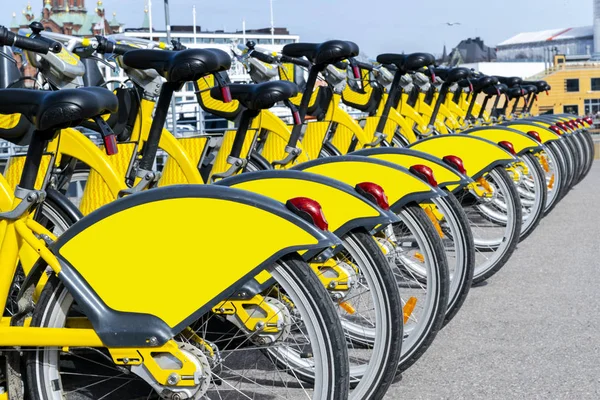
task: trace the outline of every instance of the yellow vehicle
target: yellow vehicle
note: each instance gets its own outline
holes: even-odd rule
[[[256,193],[260,193],[285,203],[287,199],[307,196],[319,199],[328,217],[329,228],[345,242],[320,261],[313,260],[310,253],[305,254],[312,267],[329,291],[344,325],[344,330],[353,340],[368,343],[372,351],[352,350],[363,355],[352,358],[351,379],[354,389],[351,396],[369,398],[369,391],[383,391],[395,372],[402,342],[402,325],[397,316],[402,313],[402,305],[389,266],[375,240],[367,232],[376,233],[399,219],[396,215],[372,204],[369,198],[373,189],[373,183],[364,181],[350,187],[334,181],[310,174],[301,174],[286,171],[273,178],[260,174],[241,186]],[[130,143],[118,143],[119,154],[108,158],[102,155],[99,149],[75,130],[65,130],[60,140],[52,142],[49,148],[57,155],[52,182],[63,181],[59,170],[75,159],[93,168],[81,204],[82,211],[86,214],[122,194],[136,192],[148,187],[173,185],[183,183],[205,183],[197,167],[202,148],[198,153],[189,150],[206,144],[206,138],[198,138],[191,147],[184,142],[179,142],[162,127],[166,113],[158,112],[152,117],[154,102],[145,97],[140,104],[142,113],[138,114]],[[165,149],[170,156],[161,179],[152,171],[128,173],[128,165],[138,161],[138,149],[142,149],[142,159],[148,147]],[[168,104],[174,87],[182,82],[164,84],[158,104]],[[126,176],[133,182],[135,174],[138,180],[134,187],[125,186]],[[138,64],[145,59],[137,56],[132,59],[129,55],[124,58]],[[240,311],[243,302],[230,301]],[[247,319],[236,310],[235,315],[242,321]],[[418,315],[407,309],[405,317]],[[368,326],[356,317],[363,314]],[[355,284],[359,277],[365,281],[360,285]],[[361,380],[362,375],[369,375],[369,380]],[[238,136],[243,139],[245,133],[240,131]],[[374,308],[367,307],[368,304],[376,304]],[[152,138],[158,128],[160,133]],[[367,356],[373,353],[377,358]]]
[[[363,122],[362,127],[338,106],[340,99],[339,85],[345,82],[346,74],[339,74],[338,64],[324,68],[323,74],[329,87],[319,85],[312,91],[312,83],[317,81],[319,72],[311,69],[302,101],[307,105],[307,111],[318,117],[319,122],[309,122],[303,132],[301,146],[293,140],[300,135],[297,129],[286,137],[285,130],[272,124],[264,127],[257,147],[266,160],[278,165],[280,157],[289,163],[295,147],[302,150],[296,158],[297,162],[323,155],[343,154],[348,151],[393,143],[397,142],[397,127],[403,127],[409,134],[413,131],[405,118],[388,104],[389,97],[368,79],[369,71],[363,68],[361,89],[364,93],[346,88],[341,92],[345,103],[370,114]],[[452,162],[448,165],[440,159],[461,160],[459,168],[483,182],[483,176],[500,163],[509,164],[515,160],[509,153],[488,142],[476,141],[478,149],[468,149],[472,139],[459,136],[453,136],[449,139],[427,143],[427,148],[434,144],[436,149],[427,149],[439,158],[437,163],[427,159],[427,155],[420,152],[421,156],[407,155],[390,148],[379,150],[377,156],[407,167],[416,160],[432,168],[436,177],[446,186],[460,194],[466,185],[450,184],[456,180],[457,168]],[[483,280],[495,273],[506,261],[516,246],[519,218],[506,218],[507,214],[519,211],[515,201],[511,199],[511,211],[505,215],[504,229],[499,232],[494,222],[493,241],[488,232],[480,233],[481,237],[475,274],[476,280]],[[307,61],[292,57],[285,53],[276,60],[249,47],[249,61],[260,56],[264,62],[275,63],[283,61],[306,67]],[[299,67],[293,68],[284,64],[280,69],[281,78],[293,79]],[[497,193],[511,190],[508,177],[502,176],[503,187],[495,189]],[[250,75],[261,80],[260,69],[253,70],[256,63],[250,63]],[[396,85],[401,76],[389,76],[389,85],[394,79]],[[480,218],[478,208],[471,211],[475,218]],[[364,64],[351,61],[351,65],[362,68]],[[274,143],[278,143],[279,154],[272,150]],[[205,106],[213,104],[203,95]],[[507,193],[509,199],[517,196],[513,193]],[[285,146],[288,156],[280,151]],[[479,183],[471,186],[478,190]],[[453,142],[453,146],[448,147],[448,142]],[[481,222],[477,221],[477,226],[482,226]],[[412,142],[418,139],[413,135]],[[446,152],[441,155],[437,150]],[[273,135],[275,128],[278,133]]]
[[[55,236],[33,220],[33,211],[44,199],[44,192],[34,188],[45,144],[62,128],[116,109],[117,99],[103,88],[50,92],[10,89],[0,91],[2,114],[21,113],[35,123],[36,129],[31,140],[20,183],[15,191],[11,207],[0,214],[2,287],[0,295],[6,300],[21,248],[30,247],[41,259],[29,274],[22,294],[28,296],[46,268],[52,273],[29,319],[20,314],[11,319],[4,317],[0,328],[2,347],[32,347],[38,349],[27,353],[29,382],[38,382],[30,391],[71,390],[77,383],[63,374],[58,387],[44,382],[60,371],[61,363],[89,354],[91,347],[102,353],[103,365],[132,373],[131,379],[145,381],[143,392],[148,393],[149,386],[160,393],[166,391],[189,397],[215,390],[214,385],[217,348],[202,338],[195,321],[241,289],[240,283],[266,269],[279,281],[284,281],[278,270],[286,274],[289,283],[307,269],[293,252],[301,249],[318,252],[340,242],[336,238],[287,211],[283,205],[257,195],[227,188],[187,186],[175,190],[159,189],[128,197],[113,203],[84,219],[57,241]],[[335,320],[324,320],[325,314],[320,311],[329,309],[329,318],[335,315],[330,301],[317,305],[321,287],[308,279],[304,297],[295,297],[302,291],[277,284],[290,301],[313,309],[304,319],[308,324],[315,316],[322,326],[314,341],[339,346],[335,351],[343,351],[341,329]],[[227,273],[213,267],[226,249],[220,238],[242,214],[246,220],[257,220],[244,246],[249,246],[237,261],[229,265]],[[327,398],[345,398],[345,387],[317,378],[315,392],[328,392]],[[343,379],[345,360],[336,365],[336,360],[314,348],[314,359],[324,357],[322,365],[343,367],[337,379]],[[286,233],[265,243],[265,233],[256,232],[272,224]],[[150,240],[155,244],[151,250],[132,253],[130,245],[142,250]],[[211,214],[189,213],[190,209],[211,209]],[[168,273],[164,266],[171,264],[179,269],[177,274]],[[203,234],[196,228],[206,223],[212,227]],[[336,343],[330,337],[337,327],[340,334]],[[131,293],[127,288],[134,281],[137,288]],[[76,313],[66,313],[75,301]],[[163,355],[178,362],[166,364]],[[85,376],[85,366],[78,365],[80,373]],[[4,189],[3,204],[10,200]],[[199,254],[198,243],[207,249]],[[181,276],[186,276],[187,288],[183,283]],[[135,393],[134,387],[122,393]]]
[[[341,242],[326,230],[295,215],[291,208],[264,197],[235,189],[209,186],[172,187],[131,195],[91,214],[58,238],[33,219],[33,211],[45,199],[45,193],[35,188],[45,146],[60,130],[92,117],[108,138],[113,133],[105,127],[99,115],[117,110],[117,98],[105,89],[93,88],[52,92],[11,89],[0,90],[0,114],[21,114],[35,125],[18,187],[11,197],[6,180],[0,180],[2,192],[0,222],[2,282],[0,295],[6,300],[19,255],[24,251],[34,251],[41,260],[29,272],[22,288],[19,312],[11,318],[2,317],[2,347],[31,347],[35,350],[26,352],[30,397],[68,397],[81,384],[92,397],[133,398],[155,390],[159,395],[186,398],[217,395],[223,382],[232,387],[241,376],[248,383],[248,371],[241,371],[237,378],[230,373],[246,367],[238,362],[229,363],[227,377],[221,376],[221,369],[228,364],[220,356],[236,349],[225,346],[230,338],[218,344],[205,338],[206,324],[217,315],[228,316],[229,298],[253,304],[248,288],[259,290],[264,302],[253,305],[270,310],[268,324],[257,331],[251,341],[256,347],[277,342],[268,348],[272,358],[289,359],[295,353],[303,371],[314,370],[310,383],[299,381],[298,387],[313,398],[347,398],[347,359],[342,328],[325,290],[295,251],[318,255]],[[18,37],[0,29],[2,39],[35,51],[48,50],[49,42]],[[233,225],[246,239],[233,255],[223,238]],[[42,276],[49,276],[40,297],[34,296],[34,289]],[[8,377],[10,396],[21,396],[16,380]],[[22,140],[9,130],[0,131],[1,139]],[[188,62],[201,55],[180,53],[177,61]],[[228,254],[227,270],[214,267]],[[101,365],[106,369],[101,378],[91,371]],[[302,348],[294,347],[295,335],[303,336]],[[275,378],[282,373],[274,362],[272,372]],[[260,384],[243,392],[266,390]],[[90,390],[90,380],[104,383]],[[292,313],[301,326],[291,324]],[[314,209],[319,203],[305,199]],[[305,208],[293,200],[297,211]],[[78,374],[68,374],[74,364]],[[10,360],[19,354],[8,352]],[[278,236],[265,234],[269,229]]]

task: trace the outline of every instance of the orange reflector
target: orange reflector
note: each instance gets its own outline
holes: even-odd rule
[[[444,234],[438,220],[430,208],[429,209],[428,207],[424,209],[429,218],[433,224],[440,238],[444,238]]]
[[[485,178],[481,177],[477,179],[477,183],[484,188],[486,192],[491,194],[493,191],[490,185]]]
[[[355,310],[349,303],[344,301],[339,303],[339,306],[349,314],[355,314],[356,311]]]
[[[545,156],[541,155],[540,155],[539,159],[545,172],[550,172],[550,170],[548,162]]]
[[[421,253],[417,252],[416,252],[414,256],[417,259],[421,262],[424,262],[424,257]]]
[[[415,297],[410,297],[403,307],[403,311],[404,323],[406,323],[410,317],[415,307],[417,302],[417,298]]]
[[[554,185],[555,177],[555,176],[553,173],[552,176],[551,175],[550,180],[547,186],[549,188],[547,189],[552,189]]]

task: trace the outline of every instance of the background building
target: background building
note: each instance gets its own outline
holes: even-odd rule
[[[504,41],[497,45],[497,57],[498,61],[524,61],[551,62],[553,55],[558,54],[590,58],[593,51],[593,26],[586,26],[582,27],[553,29],[534,32],[530,32],[520,33]]]
[[[108,21],[102,0],[98,0],[95,8],[92,12],[88,13],[85,4],[85,0],[42,0],[42,7],[38,15],[35,13],[30,3],[23,9],[20,23],[16,19],[16,13],[13,13],[13,20],[10,27],[12,31],[16,32],[20,29],[28,29],[29,24],[34,21],[39,21],[49,31],[71,35],[80,36],[106,35],[121,32],[122,25],[116,18],[116,14],[112,13],[112,19]]]

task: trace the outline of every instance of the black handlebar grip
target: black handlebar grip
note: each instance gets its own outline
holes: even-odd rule
[[[275,58],[267,54],[260,52],[256,50],[252,50],[250,53],[250,56],[268,64],[274,64],[278,61]]]
[[[136,50],[136,48],[128,45],[116,44],[114,44],[114,46],[113,53],[119,55],[123,55],[132,50]]]
[[[356,64],[359,68],[367,70],[372,71],[374,70],[374,66],[372,64],[359,61],[356,61]]]
[[[312,64],[308,61],[303,59],[291,57],[284,55],[283,54],[280,58],[281,61],[286,63],[290,63],[301,66],[307,68],[311,68]]]
[[[62,46],[58,43],[54,41],[51,43],[37,39],[33,39],[25,36],[15,35],[14,46],[26,50],[42,54],[47,54],[51,50],[54,52],[59,52],[62,50]]]

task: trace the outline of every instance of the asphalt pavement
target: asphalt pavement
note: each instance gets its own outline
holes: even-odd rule
[[[600,399],[600,162],[596,162],[587,178],[569,193],[518,248],[504,268],[482,286],[473,288],[458,315],[439,334],[427,353],[392,386],[386,398],[393,399]]]

